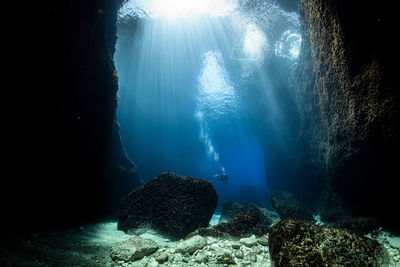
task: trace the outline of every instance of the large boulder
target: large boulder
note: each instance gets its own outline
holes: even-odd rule
[[[316,225],[303,221],[291,219],[281,221],[270,229],[269,240],[269,249],[272,262],[277,267],[283,266],[287,267],[294,266],[386,266],[388,263],[388,255],[386,249],[376,241],[353,233],[338,229]]]
[[[216,191],[210,182],[200,179],[187,176],[180,176],[171,172],[165,172],[160,174],[141,187],[131,192],[121,200],[118,216],[118,229],[125,231],[142,227],[150,227],[172,238],[179,239],[184,237],[198,228],[208,226],[210,220],[215,210],[217,204],[218,198]]]
[[[206,227],[200,228],[193,232],[187,236],[190,237],[197,235],[203,236],[222,237],[238,237],[236,238],[247,237],[253,235],[260,236],[265,235],[269,230],[269,225],[264,224],[262,218],[262,214],[259,210],[251,209],[240,213],[234,216],[230,221],[221,223],[210,227]]]
[[[309,221],[314,221],[313,216],[311,211],[296,199],[294,195],[288,192],[284,191],[275,190],[270,193],[270,200],[274,208],[278,213],[281,219],[294,218]]]

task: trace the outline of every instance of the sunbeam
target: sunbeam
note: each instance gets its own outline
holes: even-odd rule
[[[287,59],[296,55],[301,37],[294,39],[299,31],[298,23],[286,23],[285,28],[268,31],[266,25],[247,16],[237,8],[237,2],[225,0],[212,1],[172,0],[168,1],[155,0],[151,1],[128,1],[120,12],[117,47],[115,56],[120,79],[120,101],[118,111],[122,137],[128,152],[140,169],[146,180],[163,171],[170,170],[181,174],[196,176],[212,181],[222,199],[243,200],[245,195],[259,202],[265,200],[268,190],[268,179],[272,179],[275,171],[274,161],[280,161],[291,150],[291,135],[290,108],[285,107],[287,101],[281,98],[287,93],[279,88],[268,70],[272,64],[280,71],[285,71],[293,62]],[[278,22],[292,16],[282,12],[270,17]],[[283,42],[280,52],[276,52],[276,42]],[[283,31],[292,30],[292,35],[286,36]],[[229,177],[228,182],[220,180],[221,175],[225,175],[223,180]],[[276,64],[272,62],[281,60]]]

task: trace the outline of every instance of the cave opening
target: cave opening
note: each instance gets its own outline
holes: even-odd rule
[[[285,11],[273,1],[234,1],[228,0],[206,1],[155,0],[151,1],[129,0],[121,8],[118,14],[116,51],[114,56],[119,76],[119,103],[117,112],[121,136],[127,153],[136,164],[145,181],[164,171],[172,171],[179,174],[202,178],[212,182],[221,200],[230,200],[241,203],[248,202],[264,205],[268,200],[268,191],[278,188],[301,194],[298,185],[307,181],[294,166],[296,154],[296,135],[299,125],[294,92],[291,82],[291,75],[299,59],[302,38],[298,13]]]

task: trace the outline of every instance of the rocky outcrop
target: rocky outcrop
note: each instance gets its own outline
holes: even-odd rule
[[[113,126],[111,139],[110,158],[110,162],[111,176],[118,179],[118,184],[120,188],[116,190],[119,194],[118,201],[132,190],[141,186],[144,184],[141,174],[136,165],[130,158],[125,149],[120,135],[120,126],[117,120],[115,120]]]
[[[269,229],[269,225],[265,225],[262,219],[262,215],[260,211],[255,209],[249,209],[251,210],[244,211],[234,216],[230,221],[221,223],[213,226],[209,227],[200,228],[193,232],[187,236],[190,237],[197,235],[203,236],[220,237],[247,237],[251,235],[261,236],[267,233]]]
[[[396,53],[390,33],[394,31],[395,17],[383,2],[373,2],[334,0],[301,0],[299,7],[300,19],[303,32],[302,50],[293,82],[296,92],[301,123],[299,140],[302,152],[300,163],[317,170],[317,175],[326,177],[333,189],[341,195],[347,207],[354,212],[367,216],[374,216],[394,227],[387,210],[395,209],[398,171],[397,167],[400,157],[398,152],[400,147],[399,136],[400,93],[397,89],[398,79],[393,71],[397,61],[392,58]]]
[[[270,193],[270,200],[274,208],[278,213],[281,219],[294,218],[310,221],[314,221],[313,216],[311,211],[297,200],[294,195],[288,192],[276,190]]]
[[[280,222],[271,228],[269,236],[269,247],[271,260],[276,267],[285,266],[366,266],[387,266],[389,260],[387,252],[381,244],[374,240],[364,237],[342,230],[315,225],[307,222],[289,219]]]
[[[180,176],[171,172],[165,172],[160,174],[141,187],[131,192],[121,200],[118,215],[118,229],[125,231],[142,227],[148,226],[172,238],[181,238],[192,232],[198,228],[207,226],[213,214],[217,204],[218,197],[214,188],[210,182],[200,179],[187,176]]]

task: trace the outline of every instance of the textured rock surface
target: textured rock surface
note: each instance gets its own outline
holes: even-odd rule
[[[187,253],[191,254],[195,252],[196,251],[201,249],[207,245],[207,239],[208,238],[197,235],[183,241],[179,242],[176,247],[176,252],[183,254]]]
[[[254,210],[260,211],[262,220],[264,224],[269,226],[279,221],[279,216],[277,213],[266,208],[262,208],[257,206],[257,205],[251,203],[247,203],[243,205],[230,201],[224,201],[222,204],[221,214],[219,222],[223,222],[228,221],[232,218],[237,214],[241,212],[253,209]]]
[[[319,226],[307,222],[296,220],[288,219],[280,222],[271,228],[269,236],[269,247],[272,262],[278,267],[281,266],[377,266],[387,266],[389,260],[386,249],[380,244],[377,241],[338,229]]]
[[[258,240],[257,239],[253,234],[251,237],[246,238],[242,238],[238,241],[242,244],[248,247],[252,247],[257,244]]]
[[[311,210],[310,210],[298,201],[297,200],[294,195],[288,192],[281,191],[275,190],[270,193],[270,200],[273,206],[278,213],[281,219],[291,218],[295,218],[310,221],[314,221]]]
[[[142,258],[155,252],[158,248],[157,244],[153,240],[147,239],[142,238],[137,236],[133,236],[125,241],[120,242],[114,245],[111,250],[111,258],[114,260],[131,261],[135,261]]]
[[[35,236],[29,235],[15,237],[8,239],[3,234],[0,240],[0,266],[91,266],[96,267],[113,266],[118,267],[135,266],[139,267],[148,266],[165,266],[176,267],[189,266],[216,267],[219,261],[232,259],[237,266],[266,267],[271,266],[268,244],[268,234],[258,238],[258,244],[248,247],[240,244],[236,238],[219,238],[207,237],[207,245],[192,254],[182,254],[175,251],[178,242],[169,241],[164,243],[164,237],[149,229],[141,234],[142,238],[155,240],[160,248],[154,253],[134,262],[127,262],[120,260],[112,260],[110,254],[112,247],[115,243],[127,240],[131,237],[116,229],[116,221],[91,225],[87,225],[81,230],[43,233]],[[383,244],[390,254],[391,261],[389,266],[400,266],[400,248],[395,246],[399,239],[387,232],[379,231],[378,236],[372,237]],[[224,253],[228,251],[231,257]]]
[[[151,180],[143,186],[133,191],[121,200],[120,207],[118,214],[118,229],[126,231],[144,226],[149,226],[164,234],[173,238],[181,238],[198,228],[207,226],[214,212],[217,203],[218,197],[214,188],[210,182],[196,178],[185,176],[180,176],[171,172],[164,172]]]
[[[301,0],[299,5],[300,19],[303,31],[302,49],[293,84],[296,89],[299,113],[301,117],[300,144],[302,148],[302,163],[316,170],[316,175],[328,177],[332,186],[342,197],[347,207],[356,212],[365,216],[375,216],[390,225],[394,226],[389,215],[382,207],[388,210],[396,209],[396,197],[399,155],[399,120],[400,96],[398,88],[399,80],[394,71],[397,67],[393,56],[397,54],[391,38],[391,32],[395,31],[395,18],[386,4],[378,1],[373,2],[334,0]]]
[[[269,232],[269,226],[264,224],[262,220],[262,215],[260,211],[256,210],[249,210],[240,213],[234,216],[230,221],[221,223],[214,226],[204,228],[200,228],[193,232],[187,236],[190,237],[196,235],[218,237],[247,237],[251,235],[261,236]]]
[[[225,201],[222,203],[220,219],[219,222],[222,222],[230,220],[231,218],[242,211],[243,211],[243,206],[238,203],[231,201]]]

